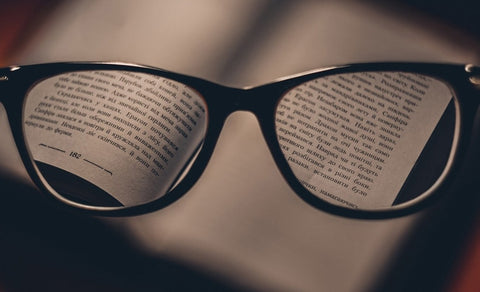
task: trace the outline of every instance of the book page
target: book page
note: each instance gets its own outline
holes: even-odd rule
[[[33,87],[28,94],[25,106],[25,121],[26,139],[35,160],[51,165],[72,173],[88,181],[112,196],[123,205],[135,205],[152,200],[166,193],[176,180],[198,149],[204,137],[206,125],[204,101],[195,91],[178,82],[152,75],[142,73],[113,71],[84,71],[63,74],[42,81]]]
[[[289,164],[299,181],[310,191],[319,197],[335,204],[351,208],[376,209],[391,206],[430,136],[452,98],[451,90],[442,82],[428,77],[411,73],[395,72],[362,72],[323,77],[303,84],[288,92],[279,104],[276,116],[277,132],[280,144]]]

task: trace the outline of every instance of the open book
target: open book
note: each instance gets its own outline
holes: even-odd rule
[[[43,28],[34,42],[16,61],[23,64],[79,60],[120,60],[151,65],[240,87],[248,85],[265,83],[278,77],[335,64],[389,60],[406,60],[472,63],[478,60],[478,47],[444,31],[438,34],[431,30],[425,18],[407,18],[402,14],[357,1],[232,1],[220,6],[217,1],[124,1],[108,1],[86,1],[64,2],[57,12]],[[368,290],[377,280],[422,216],[414,215],[392,220],[355,220],[327,214],[311,207],[297,197],[285,182],[275,166],[262,137],[257,121],[250,114],[239,112],[228,118],[208,167],[198,182],[183,198],[169,207],[143,216],[101,219],[144,252],[157,256],[166,256],[256,290],[327,291],[351,291]],[[1,167],[23,175],[20,162],[15,160],[13,142],[2,152]],[[98,154],[100,166],[112,171],[110,164],[124,159],[105,160]],[[92,137],[99,144],[111,150],[106,156],[114,156],[114,146]],[[337,155],[353,161],[349,154],[354,145],[351,141],[349,153]],[[140,169],[145,167],[131,158],[129,163]],[[85,166],[98,173],[108,173],[94,166]],[[340,168],[335,166],[353,181],[355,176]],[[312,150],[332,160],[325,152],[320,153],[315,146]],[[63,149],[84,155],[89,152]],[[324,108],[340,113],[328,104]],[[436,115],[441,115],[442,109],[435,107]],[[156,178],[146,170],[146,178]],[[92,238],[85,235],[85,241],[91,243]],[[357,177],[361,169],[352,169]],[[286,133],[276,133],[292,140]],[[333,152],[334,140],[330,148],[322,147]],[[155,282],[163,276],[161,269]],[[151,126],[152,121],[142,118]],[[5,122],[1,126],[8,130]]]

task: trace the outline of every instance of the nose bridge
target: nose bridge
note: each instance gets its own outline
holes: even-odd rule
[[[219,117],[224,119],[233,113],[239,111],[251,112],[261,124],[265,117],[269,117],[273,114],[275,105],[279,94],[279,88],[273,84],[269,84],[256,87],[245,88],[223,87],[225,86],[215,87],[216,98],[210,100],[216,105],[212,104],[212,111],[214,107],[218,118]]]
[[[234,89],[233,94],[233,104],[232,112],[239,111],[246,111],[251,112],[256,115],[258,115],[260,110],[271,102],[271,95],[262,87],[253,87],[255,88]]]

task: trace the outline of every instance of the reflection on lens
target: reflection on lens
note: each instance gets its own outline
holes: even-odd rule
[[[438,80],[418,74],[399,72],[362,72],[335,75],[316,79],[297,86],[286,93],[278,104],[276,112],[276,133],[283,153],[295,176],[306,189],[318,197],[333,204],[349,208],[368,210],[382,209],[408,202],[423,194],[435,184],[444,171],[452,150],[455,124],[455,105],[452,92],[446,84]]]
[[[63,74],[43,80],[31,88],[27,95],[24,106],[24,130],[27,144],[41,175],[56,192],[68,200],[90,206],[103,206],[110,207],[133,206],[154,200],[164,195],[181,180],[202,144],[206,129],[206,106],[201,96],[195,91],[185,85],[175,81],[144,73],[120,71],[83,71]]]

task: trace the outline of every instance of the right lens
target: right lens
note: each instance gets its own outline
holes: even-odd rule
[[[448,164],[452,152],[455,133],[456,117],[454,94],[446,82],[423,75],[405,72],[358,72],[332,75],[309,81],[288,91],[278,103],[276,111],[276,133],[284,156],[297,179],[312,194],[333,204],[354,209],[370,210],[387,209],[393,206],[409,202],[426,193],[441,177]]]
[[[138,72],[104,70],[71,72],[51,77],[37,83],[28,91],[24,105],[24,124],[25,138],[33,159],[46,182],[64,199],[89,206],[102,207],[134,206],[154,200],[164,195],[181,181],[202,145],[206,130],[206,105],[203,99],[196,91],[181,83],[165,78]]]

